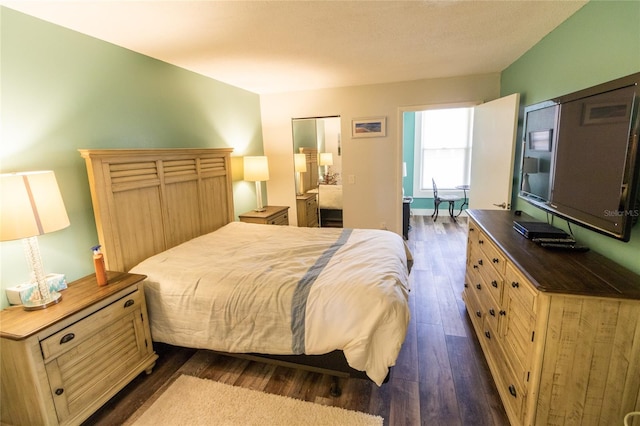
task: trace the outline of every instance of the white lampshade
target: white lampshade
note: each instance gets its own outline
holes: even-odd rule
[[[268,160],[266,156],[244,156],[244,180],[249,181],[265,181],[269,180]]]
[[[319,162],[320,166],[328,166],[333,165],[333,156],[331,152],[326,152],[324,153],[320,153],[320,155]]]
[[[24,309],[28,310],[43,309],[60,301],[61,297],[60,293],[50,290],[46,281],[38,244],[37,236],[65,228],[70,224],[54,173],[50,171],[0,174],[0,241],[22,239],[24,243],[25,254],[32,271],[32,278],[38,284],[29,300],[24,301]]]
[[[297,153],[299,154],[294,154],[294,164],[295,172],[307,172],[307,168],[306,155],[302,153]]]
[[[57,183],[54,171],[40,171],[38,172],[12,173],[0,175],[1,182],[0,197],[1,206],[0,213],[0,241],[16,240],[36,236],[66,228],[70,224]]]

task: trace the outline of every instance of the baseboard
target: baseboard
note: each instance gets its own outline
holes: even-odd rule
[[[412,208],[411,210],[411,214],[417,216],[430,216],[434,213],[434,209],[416,209]],[[447,209],[440,209],[439,214],[439,216],[448,216],[448,212]],[[460,213],[460,217],[466,217],[466,210],[463,210],[461,214]],[[456,217],[457,215],[457,209],[456,211]]]

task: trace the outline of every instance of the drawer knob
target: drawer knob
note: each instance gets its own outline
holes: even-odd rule
[[[64,393],[64,389],[60,388],[59,388],[55,390],[55,394],[59,396],[63,394]]]
[[[517,395],[516,389],[514,385],[510,385],[509,387],[509,391],[512,396],[514,397],[518,396]]]
[[[478,269],[478,265],[474,264],[473,267],[474,269]]]
[[[492,286],[496,288],[498,288],[498,284],[496,280],[493,280],[491,283]]]
[[[482,240],[478,240],[479,245],[480,244],[483,244],[485,242]]]
[[[519,283],[514,281],[511,284],[511,285],[513,288],[517,288],[519,287]]]
[[[133,303],[135,303],[133,299],[130,299],[126,301],[124,305],[124,308],[130,307],[131,306],[135,304]]]
[[[491,337],[491,335],[489,331],[485,331],[485,333],[484,333],[486,337],[490,339]]]
[[[506,316],[506,311],[502,310],[500,310],[499,313],[499,315],[504,316]]]
[[[494,258],[493,257],[492,262],[496,264],[499,263],[499,259],[498,258]]]
[[[68,333],[61,338],[60,343],[60,344],[64,344],[69,342],[75,338],[75,334],[73,333]]]
[[[476,315],[477,317],[481,317],[482,316],[481,311],[476,311]]]
[[[479,265],[483,265],[483,263],[482,259],[479,259],[478,262]]]
[[[481,284],[479,283],[480,284],[476,284],[476,288],[480,290],[481,290]]]
[[[470,286],[466,283],[464,283],[464,287],[467,288]]]
[[[496,315],[495,311],[492,307],[489,311],[490,315],[495,317]]]

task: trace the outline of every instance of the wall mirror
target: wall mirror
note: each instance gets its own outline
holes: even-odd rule
[[[298,118],[292,119],[294,163],[298,218],[298,226],[342,227],[342,155],[340,125],[340,116],[332,117]]]

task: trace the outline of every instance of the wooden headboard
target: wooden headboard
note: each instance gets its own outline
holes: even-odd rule
[[[213,231],[234,220],[234,215],[230,159],[232,149],[127,149],[103,150],[81,149],[80,152],[86,163],[98,236],[105,258],[107,269],[114,271],[128,271],[142,260],[193,238]]]

